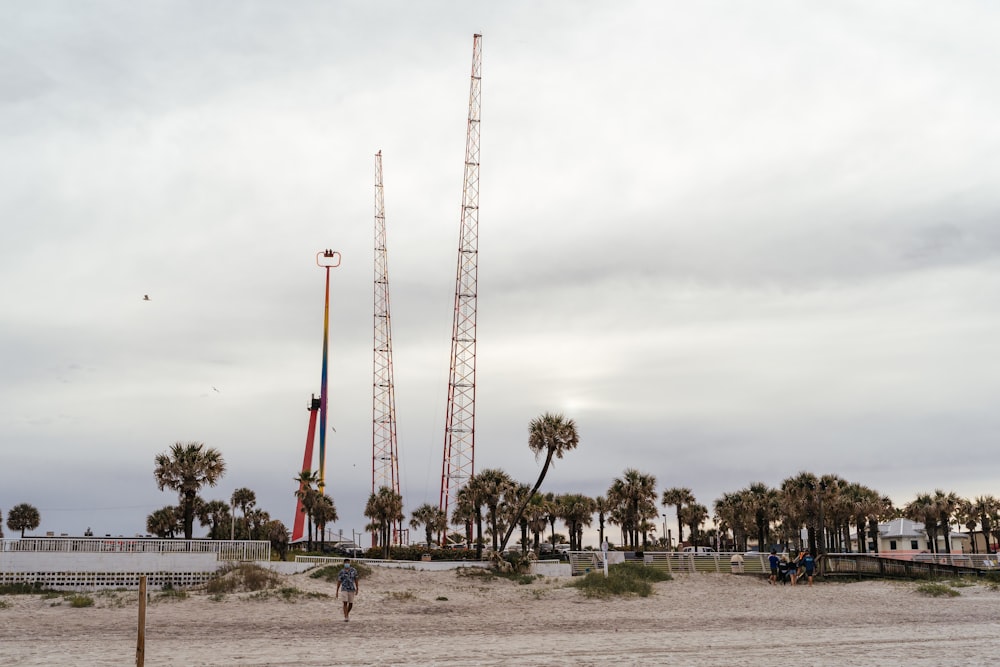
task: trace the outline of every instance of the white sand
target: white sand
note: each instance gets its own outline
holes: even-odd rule
[[[930,598],[917,593],[914,583],[877,582],[817,584],[813,587],[770,586],[758,577],[715,574],[683,575],[655,586],[654,596],[592,601],[566,585],[569,578],[546,578],[525,586],[501,579],[485,582],[444,572],[378,569],[364,581],[350,623],[343,622],[333,585],[304,574],[284,577],[284,585],[330,596],[326,599],[299,595],[289,603],[276,594],[262,600],[245,593],[227,595],[219,602],[198,591],[179,601],[154,598],[147,609],[146,665],[717,665],[762,667],[766,665],[907,666],[995,664],[1000,641],[1000,593],[979,585],[961,588],[958,598]],[[0,665],[134,665],[138,606],[136,593],[93,594],[95,607],[77,608],[37,596],[4,596],[0,605]]]

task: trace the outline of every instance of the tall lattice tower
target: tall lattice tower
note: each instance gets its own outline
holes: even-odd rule
[[[462,210],[458,254],[450,369],[440,499],[439,507],[450,517],[449,512],[454,506],[457,493],[474,473],[476,362],[476,339],[480,144],[481,34],[475,34],[474,38],[469,102]]]
[[[400,494],[392,355],[390,308],[382,170],[382,156],[380,150],[375,156],[375,251],[374,274],[374,345],[372,493],[376,493],[383,486],[392,489],[395,493]],[[393,541],[398,543],[401,535],[400,526],[396,525],[393,531]]]

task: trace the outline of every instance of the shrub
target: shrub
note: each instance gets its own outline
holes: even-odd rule
[[[322,579],[330,583],[336,583],[338,579],[338,575],[343,566],[333,565],[328,565],[311,572],[310,577],[316,579]],[[352,561],[352,566],[357,570],[359,578],[364,579],[372,575],[372,568],[363,563]]]
[[[248,591],[252,592],[275,587],[280,583],[280,577],[273,571],[255,564],[242,564],[220,569],[216,576],[207,582],[205,589],[209,594],[216,595],[241,591]]]
[[[591,572],[569,584],[579,589],[586,597],[595,598],[606,598],[614,595],[648,597],[652,592],[652,582],[672,580],[669,574],[657,569],[634,563],[622,563],[613,565],[609,568],[608,577],[604,576],[603,572]]]
[[[920,584],[916,589],[921,594],[933,597],[942,597],[940,596],[956,597],[960,595],[958,591],[946,584],[934,582]]]
[[[71,607],[76,608],[90,607],[94,605],[94,599],[86,595],[78,595],[69,596],[68,600]]]

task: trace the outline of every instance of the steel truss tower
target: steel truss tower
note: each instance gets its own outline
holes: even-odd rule
[[[380,150],[375,156],[375,241],[374,284],[374,346],[372,494],[377,493],[380,487],[386,487],[400,495],[392,354],[389,285],[382,173],[382,156]],[[397,521],[393,531],[393,543],[400,543],[401,527]]]
[[[480,136],[481,34],[474,35],[467,131],[462,210],[458,255],[450,370],[439,508],[448,515],[456,503],[456,495],[474,473],[476,363],[476,341]]]

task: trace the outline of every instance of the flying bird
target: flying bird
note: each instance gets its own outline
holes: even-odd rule
[[[213,391],[215,391],[217,393],[222,393],[214,386],[212,386]]]
[[[144,301],[149,301],[151,300],[148,294],[145,294],[143,298]]]

